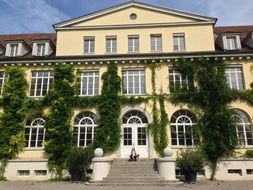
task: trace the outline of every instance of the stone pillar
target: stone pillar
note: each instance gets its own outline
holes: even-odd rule
[[[166,148],[165,147],[164,152],[165,157],[163,158],[157,158],[157,162],[159,175],[165,179],[166,180],[172,181],[176,181],[177,179],[176,180],[175,170],[175,166],[176,158],[173,158],[171,157],[173,152],[172,151],[170,148]]]
[[[97,148],[94,152],[95,158],[92,159],[93,170],[92,179],[94,181],[98,181],[103,180],[104,177],[108,177],[107,176],[109,173],[112,161],[112,158],[102,157],[103,155],[103,150],[101,148]]]

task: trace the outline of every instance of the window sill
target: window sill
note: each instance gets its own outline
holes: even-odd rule
[[[193,149],[197,147],[197,145],[188,146],[178,145],[179,146],[175,145],[171,145],[171,149],[186,149],[186,148],[190,149],[188,148]]]
[[[186,49],[181,49],[183,50],[173,50],[174,53],[179,53],[186,52]]]
[[[139,54],[141,52],[137,51],[135,52],[127,52],[127,54]]]
[[[32,148],[26,147],[25,146],[24,151],[44,151],[44,147],[35,148],[35,147]]]

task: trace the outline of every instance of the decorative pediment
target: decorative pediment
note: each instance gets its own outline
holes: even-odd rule
[[[208,23],[213,24],[216,22],[216,18],[209,17],[197,14],[190,13],[172,9],[160,7],[148,4],[138,2],[134,1],[129,2],[125,3],[106,9],[90,14],[86,15],[63,22],[54,25],[54,29],[65,29],[69,28],[73,29],[84,28],[115,27],[132,27],[145,26],[152,25],[150,26],[159,25],[159,26],[166,25],[178,25]]]

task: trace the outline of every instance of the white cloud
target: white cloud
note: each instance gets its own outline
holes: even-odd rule
[[[27,31],[32,32],[49,32],[51,26],[54,24],[62,21],[68,19],[66,15],[55,8],[51,6],[44,0],[0,0],[5,3],[6,9],[0,12],[0,18],[1,16],[0,23],[0,33],[27,33]]]
[[[207,8],[209,16],[217,17],[218,19],[218,25],[238,25],[253,24],[253,10],[252,12],[253,6],[253,1],[251,0],[210,0],[206,2],[208,9]]]

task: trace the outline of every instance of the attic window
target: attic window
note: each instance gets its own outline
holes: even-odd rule
[[[131,20],[135,20],[137,17],[138,16],[134,13],[132,13],[131,15],[130,13],[130,18]]]

